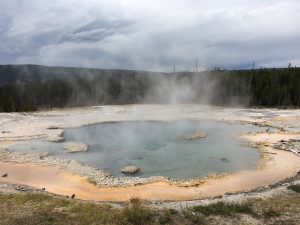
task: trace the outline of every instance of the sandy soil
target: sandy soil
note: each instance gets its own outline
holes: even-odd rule
[[[276,150],[267,147],[282,139],[300,138],[299,133],[295,132],[283,133],[278,132],[274,133],[263,133],[242,135],[243,139],[260,147],[263,151],[263,165],[254,170],[242,171],[219,178],[208,181],[197,187],[182,188],[165,182],[158,182],[150,184],[118,188],[98,188],[88,182],[87,178],[51,167],[47,167],[33,164],[19,164],[8,162],[0,162],[0,171],[10,174],[5,178],[0,178],[1,182],[26,184],[30,186],[43,187],[50,192],[65,195],[70,195],[75,193],[77,198],[89,200],[114,201],[126,201],[131,198],[136,197],[147,200],[170,200],[177,201],[198,199],[222,195],[229,192],[233,193],[247,191],[272,184],[295,175],[300,169],[300,157],[288,152]],[[100,122],[109,121],[142,120],[164,120],[187,119],[204,120],[211,119],[232,122],[254,123],[271,126],[288,128],[299,128],[295,121],[300,121],[300,110],[234,109],[226,109],[214,107],[206,107],[194,105],[174,106],[142,105],[131,105],[127,106],[114,106],[92,107],[76,109],[39,112],[26,114],[15,113],[9,114],[0,114],[0,147],[4,148],[12,141],[36,138],[43,138],[58,135],[63,131],[59,129],[46,129],[50,126],[55,126],[59,128],[79,126]]]

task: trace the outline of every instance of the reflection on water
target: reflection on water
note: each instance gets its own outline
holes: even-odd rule
[[[137,176],[147,177],[156,175],[161,176],[165,176],[177,179],[197,178],[212,174],[227,172],[231,172],[255,167],[256,163],[259,158],[259,153],[254,149],[232,138],[232,133],[243,131],[257,131],[263,129],[250,125],[230,124],[215,122],[176,121],[168,123],[158,122],[130,122],[104,123],[77,128],[67,129],[64,136],[67,141],[72,141],[83,142],[89,145],[89,151],[81,153],[66,153],[63,149],[64,143],[50,143],[42,140],[25,142],[12,146],[10,149],[28,152],[48,152],[63,158],[75,159],[92,166],[106,170],[116,176],[123,176],[119,170],[124,166],[131,165],[135,165],[141,168],[141,172]],[[207,137],[203,139],[191,141],[187,141],[182,138],[187,134],[198,130],[201,130],[207,133]]]

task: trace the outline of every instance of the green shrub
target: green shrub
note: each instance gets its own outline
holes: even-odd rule
[[[153,216],[150,210],[150,209],[143,207],[140,202],[139,199],[131,199],[130,202],[130,206],[125,207],[121,213],[119,220],[120,223],[121,221],[121,224],[129,224],[138,225],[145,224],[153,219]]]
[[[300,193],[300,185],[291,185],[287,188],[294,191],[296,191],[294,192]]]
[[[270,209],[270,210],[263,211],[263,213],[264,217],[268,218],[275,217],[279,217],[281,215],[280,212]]]
[[[228,215],[238,213],[250,214],[254,214],[254,212],[250,205],[248,204],[235,204],[231,203],[217,202],[218,203],[208,205],[206,206],[197,206],[193,208],[193,211],[200,213],[206,216],[213,215]]]

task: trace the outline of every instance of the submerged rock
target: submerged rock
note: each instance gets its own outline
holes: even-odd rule
[[[222,157],[221,159],[220,157],[220,161],[228,163],[229,162],[230,162],[226,157]]]
[[[51,142],[63,142],[65,140],[64,137],[59,136],[55,136],[53,137],[48,137],[46,140],[46,141]]]
[[[39,153],[35,153],[31,154],[31,156],[36,158],[43,159],[44,159],[44,158],[49,156],[49,153],[47,152],[41,152]]]
[[[208,135],[204,132],[202,131],[195,131],[195,132],[188,134],[185,136],[184,137],[185,140],[195,140],[203,138],[204,138]]]
[[[70,153],[83,152],[89,151],[88,150],[88,145],[83,143],[72,142],[67,144],[64,147],[65,150]]]
[[[141,156],[136,156],[138,157],[134,157],[131,159],[136,160],[141,160],[145,158]]]
[[[57,125],[51,125],[46,128],[52,130],[59,129],[61,128]]]
[[[138,173],[140,170],[140,168],[136,166],[125,166],[127,167],[123,167],[121,170],[122,173],[133,174]]]
[[[56,136],[63,137],[64,135],[64,130],[59,130],[56,132]]]

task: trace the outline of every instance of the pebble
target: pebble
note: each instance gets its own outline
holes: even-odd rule
[[[291,185],[288,183],[284,183],[280,185],[283,187],[287,187]]]

